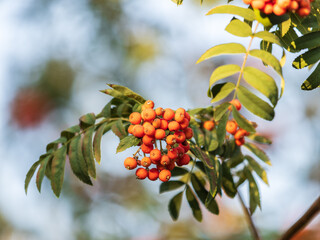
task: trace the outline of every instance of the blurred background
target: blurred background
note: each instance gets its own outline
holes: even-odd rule
[[[89,112],[99,112],[111,98],[97,91],[106,88],[106,83],[117,83],[131,88],[146,98],[154,101],[156,106],[186,109],[210,105],[210,100],[206,94],[210,76],[214,68],[227,62],[241,63],[242,58],[235,56],[220,57],[195,65],[196,60],[209,48],[220,43],[236,41],[247,44],[247,39],[241,39],[230,35],[223,30],[232,17],[227,15],[205,16],[206,12],[214,6],[223,2],[207,0],[200,6],[200,0],[187,0],[179,7],[170,0],[24,0],[1,0],[0,5],[0,232],[0,240],[30,239],[35,240],[81,240],[124,239],[145,240],[180,239],[251,239],[238,199],[229,199],[226,195],[219,199],[220,215],[215,216],[203,210],[204,218],[201,224],[195,221],[185,199],[180,217],[176,223],[172,221],[167,211],[167,203],[174,193],[158,194],[160,182],[136,181],[133,173],[123,168],[123,159],[130,154],[130,150],[115,155],[118,139],[111,133],[106,134],[102,143],[102,164],[97,166],[98,176],[93,187],[83,185],[66,168],[65,181],[60,199],[56,199],[46,178],[42,187],[42,194],[38,194],[33,177],[26,197],[24,190],[24,179],[29,168],[45,150],[46,144],[59,136],[60,131],[78,122],[78,117]],[[264,121],[243,110],[243,114],[259,124],[259,131],[273,140],[274,144],[265,149],[274,165],[268,168],[269,187],[259,181],[262,200],[262,210],[257,210],[253,217],[265,239],[275,239],[303,214],[320,193],[320,95],[318,89],[311,92],[300,91],[300,85],[308,75],[308,70],[295,70],[290,66],[294,56],[288,54],[284,72],[286,83],[285,92],[276,109],[276,116],[273,122]],[[319,215],[296,239],[320,239],[320,220]],[[243,185],[240,190],[248,203],[248,189]],[[249,64],[264,68],[260,62],[250,59]],[[274,53],[280,57],[282,52],[274,46]],[[258,40],[253,47],[260,46]]]

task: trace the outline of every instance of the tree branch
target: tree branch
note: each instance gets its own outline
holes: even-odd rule
[[[320,210],[320,195],[310,207],[299,220],[292,225],[283,235],[280,239],[281,240],[288,240],[290,239],[301,230],[318,214]]]
[[[261,239],[258,232],[257,228],[256,228],[250,213],[249,209],[246,207],[239,191],[237,191],[240,202],[242,206],[242,207],[247,219],[247,221],[249,225],[250,230],[254,239],[257,240],[261,240]]]

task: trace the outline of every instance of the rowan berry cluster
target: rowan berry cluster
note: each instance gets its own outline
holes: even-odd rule
[[[246,142],[245,141],[244,137],[250,135],[248,134],[250,133],[245,130],[240,128],[234,119],[230,120],[229,120],[226,125],[226,131],[232,135],[234,137],[236,145],[240,146],[244,144]],[[212,131],[214,128],[216,124],[215,123],[213,120],[208,120],[203,123],[203,128],[209,131]],[[233,100],[229,102],[239,111],[241,108],[241,103],[236,99]],[[229,108],[230,112],[231,110],[231,105]]]
[[[190,164],[190,157],[187,153],[190,148],[189,143],[185,140],[193,138],[193,130],[189,127],[190,115],[183,108],[179,108],[175,111],[169,108],[164,109],[160,107],[154,109],[154,101],[148,100],[143,104],[141,113],[137,112],[131,113],[129,117],[131,124],[128,129],[128,132],[137,138],[141,139],[140,147],[133,157],[126,158],[124,162],[125,167],[130,170],[134,169],[138,166],[142,166],[136,170],[136,175],[138,179],[143,179],[148,178],[153,181],[159,179],[164,182],[168,181],[171,176],[171,172],[177,164],[179,166]],[[143,153],[143,157],[140,161],[138,155],[141,150]]]
[[[249,4],[253,7],[252,8],[261,10],[264,13],[268,15],[269,14],[274,13],[274,14],[279,16],[283,15],[288,11],[295,12],[302,17],[308,16],[310,14],[311,8],[309,3],[314,1],[312,0],[243,0],[244,4]]]

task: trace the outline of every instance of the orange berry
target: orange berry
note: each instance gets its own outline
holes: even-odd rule
[[[163,108],[159,107],[158,108],[157,107],[155,111],[157,116],[162,116],[164,112]]]
[[[135,125],[132,132],[134,133],[132,133],[135,137],[140,138],[144,136],[144,127],[140,125]]]
[[[171,161],[169,157],[166,155],[162,155],[160,162],[160,164],[164,166],[168,165]]]
[[[185,152],[188,152],[190,150],[190,146],[188,142],[186,141],[183,142],[178,145],[183,148]]]
[[[148,175],[148,171],[144,168],[138,168],[136,171],[136,175],[138,179],[142,179],[141,180],[146,178]]]
[[[172,145],[176,143],[176,137],[173,135],[168,135],[166,138],[166,142],[168,145]]]
[[[153,121],[155,119],[156,115],[155,111],[153,109],[147,108],[149,109],[144,109],[146,110],[142,111],[141,115],[143,120],[148,121]]]
[[[173,161],[171,162],[169,162],[171,163],[167,165],[166,168],[167,169],[170,171],[172,171],[175,167],[175,162]]]
[[[165,131],[162,129],[156,129],[155,134],[155,138],[160,140],[164,138],[166,135]]]
[[[233,105],[238,111],[241,109],[241,104],[239,100],[235,99],[234,99],[229,102],[229,103]],[[232,110],[231,106],[227,109]]]
[[[264,0],[253,0],[251,3],[252,8],[257,9],[263,9],[265,5],[265,4]]]
[[[129,121],[133,124],[140,124],[140,123],[142,119],[141,114],[137,112],[134,112],[130,114],[129,117]]]
[[[185,153],[184,148],[179,146],[175,149],[178,151],[178,158],[181,158]]]
[[[174,117],[175,121],[179,122],[180,124],[182,122],[185,117],[185,115],[180,112],[181,113],[175,113]]]
[[[190,118],[191,120],[190,115],[188,112],[187,112],[185,112],[185,118],[187,118],[190,123]]]
[[[209,131],[213,130],[214,126],[215,128],[215,123],[212,121],[205,121],[203,124],[203,128],[204,128]]]
[[[299,16],[304,17],[309,15],[310,13],[310,8],[300,8],[299,10],[298,8],[297,14],[298,12]]]
[[[162,171],[162,170],[166,169],[167,166],[164,166],[160,164],[157,164],[157,169],[158,171]]]
[[[151,100],[147,100],[144,104],[144,105],[146,109],[150,108],[153,109],[154,107],[154,102]]]
[[[151,164],[151,159],[148,157],[144,157],[143,159],[142,157],[141,164],[141,165],[145,167],[149,167]]]
[[[273,9],[273,13],[278,16],[284,15],[286,13],[286,9],[282,8],[277,4],[274,4]]]
[[[164,182],[167,182],[171,177],[171,172],[169,170],[165,169],[161,171],[160,171],[159,175],[159,179]]]
[[[276,0],[276,4],[280,7],[285,9],[289,7],[291,2],[291,0]]]
[[[240,146],[244,144],[245,143],[245,139],[243,138],[239,138],[241,139],[236,139],[235,142],[237,146]]]
[[[124,162],[125,169],[126,168],[129,170],[131,170],[137,167],[137,163],[136,159],[135,159],[131,157],[127,157]]]
[[[234,121],[228,121],[226,125],[226,131],[233,135],[237,132],[237,128],[238,126],[236,122]]]
[[[154,136],[155,132],[155,128],[150,124],[151,125],[146,125],[146,127],[144,127],[144,134],[148,135],[149,136]]]
[[[160,161],[162,154],[161,156],[161,151],[158,149],[153,149],[150,153],[150,159],[155,162]]]
[[[243,137],[248,135],[248,132],[247,131],[243,129],[239,129],[239,131],[238,129],[234,135],[235,140],[236,139],[240,139],[243,138]]]
[[[186,139],[191,139],[193,136],[193,132],[192,128],[188,127],[187,128],[183,130],[186,136]]]
[[[186,118],[184,118],[182,122],[180,124],[180,128],[183,129],[187,128],[189,125],[189,120]]]
[[[171,160],[172,158],[172,160],[177,158],[178,157],[178,153],[177,149],[173,148],[169,150],[168,151],[167,155]]]
[[[142,139],[142,142],[146,145],[153,145],[155,141],[155,138],[147,135],[144,135]]]
[[[273,4],[271,3],[267,3],[264,8],[263,11],[264,13],[268,15],[271,14],[272,14],[273,10]]]
[[[176,131],[180,129],[180,124],[179,123],[175,121],[171,121],[170,123],[169,121],[168,127],[169,131]]]
[[[153,145],[149,145],[143,144],[141,146],[141,150],[145,153],[150,153],[153,149]]]
[[[167,108],[164,110],[163,117],[164,119],[168,121],[172,120],[174,118],[175,114],[173,110],[169,108]]]
[[[152,181],[153,181],[157,180],[159,176],[159,171],[155,168],[153,168],[149,170],[148,173],[148,178]]]
[[[157,129],[158,128],[160,128],[161,124],[161,120],[158,118],[154,119],[154,121],[152,123],[153,127]]]
[[[133,129],[135,125],[130,125],[128,128],[128,132],[129,134],[133,134]]]
[[[178,159],[176,163],[177,163],[178,166],[188,165],[190,161],[190,156],[188,154],[184,154],[181,158]]]
[[[251,4],[252,0],[244,0],[242,1],[246,4]]]
[[[181,113],[181,114],[185,115],[186,112],[184,108],[178,108],[176,111],[176,113]]]
[[[168,129],[168,121],[163,119],[161,119],[160,126],[161,129],[166,130]]]
[[[310,2],[307,0],[300,0],[300,8],[306,8],[304,7],[310,8]]]
[[[290,6],[287,8],[291,11],[295,11],[299,9],[299,3],[296,1],[291,1]]]
[[[176,142],[179,143],[184,142],[186,139],[186,137],[184,133],[179,131],[178,133],[178,131],[174,133],[174,135],[176,138]]]

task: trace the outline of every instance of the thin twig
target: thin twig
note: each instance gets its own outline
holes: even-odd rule
[[[240,202],[242,206],[244,212],[246,216],[248,224],[249,224],[249,227],[251,231],[252,235],[255,240],[261,240],[261,239],[258,232],[257,228],[256,228],[252,218],[249,210],[244,203],[243,198],[242,199],[241,195],[239,191],[237,191]]]
[[[320,210],[320,196],[319,196],[310,207],[297,222],[296,222],[284,233],[280,239],[281,240],[288,240],[290,239],[301,230],[318,214]]]

